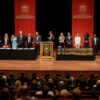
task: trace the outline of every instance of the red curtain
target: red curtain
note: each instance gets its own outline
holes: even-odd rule
[[[94,0],[72,0],[72,28],[73,40],[75,40],[75,37],[77,32],[80,34],[81,38],[81,45],[83,48],[83,38],[85,33],[88,32],[90,36],[90,41],[92,39],[94,30]],[[75,43],[75,41],[72,43],[74,43],[73,46]],[[91,42],[90,45],[91,47]]]
[[[15,31],[16,37],[18,35],[20,30],[22,30],[24,35],[26,35],[27,37],[28,32],[31,32],[32,36],[36,35],[35,34],[36,28],[36,24],[35,9],[35,0],[15,0]]]

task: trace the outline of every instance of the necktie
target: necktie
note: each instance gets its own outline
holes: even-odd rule
[[[38,41],[38,35],[37,37],[37,43]]]

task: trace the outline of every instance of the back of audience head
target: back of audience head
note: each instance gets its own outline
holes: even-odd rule
[[[96,86],[99,87],[100,87],[100,79],[96,81]]]
[[[67,89],[63,89],[62,91],[61,89],[60,95],[64,97],[70,97],[71,95],[71,94]]]
[[[73,97],[74,100],[80,100],[81,94],[81,90],[77,88],[75,88],[72,93]]]
[[[1,91],[1,95],[0,100],[10,100],[10,93],[8,89],[9,88],[3,88]]]
[[[28,86],[27,85],[23,85],[20,89],[21,90],[21,94],[24,96],[27,96],[29,92]]]
[[[21,81],[20,80],[16,80],[15,85],[14,83],[14,88],[15,90],[19,90],[21,87]]]

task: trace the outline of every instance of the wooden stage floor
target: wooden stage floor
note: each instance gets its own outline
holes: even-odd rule
[[[42,61],[39,59],[35,60],[37,61],[23,60],[0,60],[0,70],[16,70],[31,71],[100,71],[100,56],[97,56],[95,61],[58,61],[54,60],[54,61],[45,60],[43,61],[42,59]]]

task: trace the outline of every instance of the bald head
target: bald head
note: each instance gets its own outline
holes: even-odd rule
[[[28,86],[27,85],[23,85],[21,88],[21,91],[23,95],[27,95],[28,93]]]

